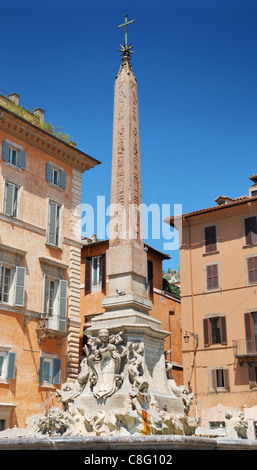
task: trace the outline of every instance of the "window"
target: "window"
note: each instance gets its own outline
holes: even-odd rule
[[[20,187],[13,183],[6,181],[5,183],[4,204],[4,209],[3,211],[6,215],[17,218],[18,216],[18,199],[19,191]]]
[[[218,264],[214,264],[210,265],[206,265],[206,284],[207,290],[214,290],[219,288],[218,269]]]
[[[92,292],[96,292],[101,291],[102,286],[101,285],[102,281],[101,262],[101,257],[97,256],[99,257],[93,257],[92,260]]]
[[[205,228],[205,247],[206,253],[209,253],[217,251],[216,229],[216,228],[215,224],[214,226],[206,227]]]
[[[54,279],[51,278],[44,274],[44,301],[43,310],[44,316],[46,316],[48,320],[47,323],[47,328],[63,332],[66,332],[67,308],[67,281]]]
[[[63,189],[66,189],[66,173],[60,168],[50,163],[46,163],[46,180],[54,185]]]
[[[16,353],[9,351],[6,349],[1,349],[0,347],[0,379],[14,379],[15,375],[15,373]]]
[[[153,263],[151,260],[147,260],[147,270],[146,287],[146,291],[149,296],[152,296],[153,294]]]
[[[257,243],[257,217],[255,216],[253,217],[252,217],[244,219],[245,228],[245,232],[246,244],[249,245]]]
[[[87,257],[85,260],[85,293],[87,294],[93,292],[97,292],[106,290],[106,255],[104,255],[92,257]]]
[[[12,282],[11,273],[12,275],[11,269],[7,267],[3,266],[2,267],[1,275],[0,292],[0,302],[9,303],[10,291],[11,286]]]
[[[59,246],[60,240],[60,221],[61,205],[53,201],[49,201],[48,216],[48,225],[47,242],[52,245],[57,246]]]
[[[211,369],[211,389],[217,392],[218,391],[223,391],[227,389],[228,391],[229,387],[229,376],[228,369],[221,367],[220,367],[216,369]]]
[[[224,316],[214,316],[216,317],[206,318],[203,320],[204,340],[204,346],[207,347],[211,345],[220,344],[225,345],[227,344],[226,321],[226,317]]]
[[[60,384],[61,374],[61,362],[58,358],[46,355],[42,356],[40,356],[39,367],[38,380],[40,383],[59,384]]]
[[[3,145],[3,149],[2,156],[3,160],[19,168],[24,169],[26,168],[26,152],[19,146],[15,144],[10,143],[4,140]]]
[[[246,349],[247,353],[253,353],[257,352],[257,312],[246,312],[244,316],[245,329],[246,345]]]
[[[24,307],[25,282],[26,268],[20,267],[13,268],[0,262],[0,303],[5,303],[11,305],[15,305],[20,307]]]
[[[255,257],[251,257],[247,258],[247,263],[248,279],[248,283],[251,284],[257,283],[257,256]]]

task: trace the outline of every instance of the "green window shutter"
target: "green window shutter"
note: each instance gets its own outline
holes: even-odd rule
[[[67,308],[67,292],[68,282],[63,280],[60,280],[59,289],[59,319],[58,317],[59,325],[59,331],[66,332],[66,328]]]
[[[57,220],[57,204],[51,201],[49,201],[49,209],[48,228],[48,243],[55,245],[56,243]]]
[[[38,378],[38,382],[43,382],[43,374],[44,366],[43,368],[44,364],[44,359],[41,355],[40,357],[39,360],[39,365]]]
[[[61,380],[61,360],[55,358],[53,362],[53,384],[60,384]]]
[[[9,162],[9,145],[5,140],[3,143],[3,149],[2,156],[3,160]]]
[[[0,262],[0,285],[1,287],[1,283],[2,269],[2,262]]]
[[[14,199],[14,186],[12,183],[6,182],[5,189],[5,194],[4,209],[4,213],[7,215],[11,216],[13,215]]]
[[[52,180],[52,165],[49,163],[47,163],[46,166],[46,180],[49,182],[53,181]]]
[[[66,189],[66,172],[62,170],[61,171],[60,180],[60,184],[61,188]]]
[[[20,168],[25,170],[26,166],[26,152],[24,150],[20,150],[19,166]]]
[[[23,307],[24,305],[25,282],[26,268],[22,267],[21,267],[16,267],[16,277],[15,296],[15,302],[14,302],[16,306],[20,306]]]
[[[48,292],[48,278],[46,274],[44,274],[43,287],[43,307],[42,305],[43,310],[43,314],[46,315],[47,315],[47,310]]]
[[[8,356],[7,371],[7,376],[6,374],[7,379],[14,379],[15,377],[15,369],[16,357],[16,353],[12,352],[8,352]]]

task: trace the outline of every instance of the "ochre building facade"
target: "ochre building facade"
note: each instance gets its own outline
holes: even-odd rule
[[[183,352],[184,382],[196,395],[192,411],[198,418],[202,426],[207,427],[224,426],[226,411],[242,410],[247,418],[250,437],[256,438],[257,408],[257,238],[257,178],[255,174],[251,179],[254,184],[250,188],[247,196],[234,199],[223,196],[217,197],[215,206],[182,215],[182,243],[180,251]],[[174,226],[174,219],[170,218],[168,222]]]
[[[44,113],[40,108],[33,113],[19,107],[19,95],[13,94],[9,96],[1,96],[0,103],[0,429],[15,426],[24,427],[26,418],[44,411],[47,406],[56,402],[53,398],[57,389],[66,381],[67,377],[76,378],[79,366],[79,354],[78,350],[80,325],[79,307],[80,301],[80,268],[81,246],[80,228],[81,176],[84,171],[94,167],[98,162],[68,143],[44,130],[42,124],[44,120]]]

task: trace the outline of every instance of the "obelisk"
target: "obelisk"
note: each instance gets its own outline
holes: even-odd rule
[[[144,249],[141,206],[142,205],[140,163],[138,103],[137,84],[131,65],[131,45],[127,45],[126,29],[125,30],[125,42],[121,49],[122,61],[115,83],[114,102],[113,137],[110,232],[106,263],[108,279],[108,295],[101,301],[106,313],[94,316],[86,333],[91,344],[100,344],[99,348],[104,351],[111,350],[115,346],[106,346],[108,335],[114,342],[117,337],[117,349],[121,337],[126,353],[121,355],[119,372],[122,378],[120,388],[104,400],[105,410],[123,406],[124,402],[134,396],[139,400],[154,397],[162,408],[182,410],[180,404],[171,396],[165,370],[164,339],[169,333],[161,329],[161,322],[151,317],[148,313],[152,305],[146,294],[147,254]],[[81,404],[86,403],[93,409],[103,406],[103,401],[91,397],[88,387],[77,401]],[[108,388],[105,382],[112,375],[103,359],[101,372],[96,373],[103,394],[104,387]],[[94,355],[96,367],[100,367],[97,355]],[[106,343],[101,343],[103,335]],[[125,21],[125,28],[130,24]],[[99,385],[95,385],[95,391]]]
[[[137,83],[131,65],[131,47],[126,44],[127,37],[122,48],[122,62],[115,82],[114,101],[113,136],[112,167],[111,194],[111,208],[109,242],[109,249],[107,255],[107,272],[109,280],[108,298],[102,304],[108,310],[111,306],[111,297],[116,296],[115,304],[131,309],[145,313],[151,308],[151,304],[146,295],[145,282],[147,274],[147,255],[144,249],[142,219],[142,206],[140,160],[138,102]]]

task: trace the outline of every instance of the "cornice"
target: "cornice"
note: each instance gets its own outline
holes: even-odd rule
[[[92,168],[101,163],[97,160],[93,158],[69,144],[50,134],[46,131],[33,124],[19,116],[0,106],[0,128],[46,153],[64,162],[69,164],[81,172],[83,172]]]

